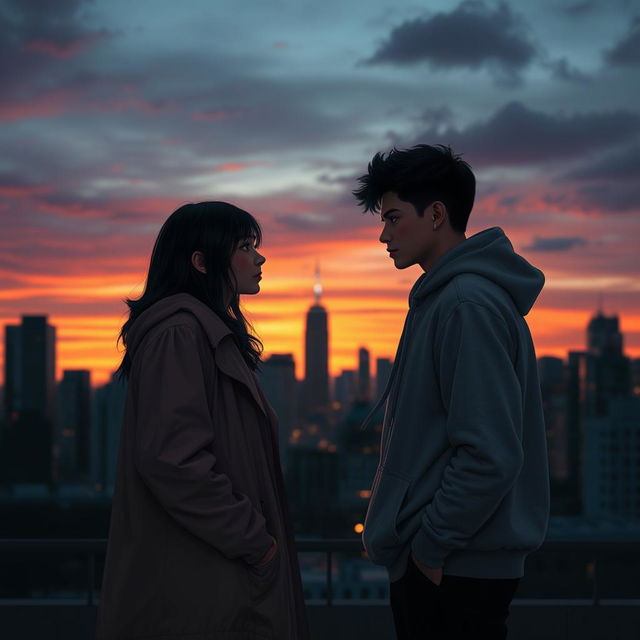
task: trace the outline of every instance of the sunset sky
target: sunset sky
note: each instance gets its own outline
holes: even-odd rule
[[[355,366],[358,346],[369,346],[373,358],[394,355],[412,282],[422,273],[417,267],[397,272],[377,239],[381,229],[379,217],[360,213],[351,192],[374,152],[421,143],[448,143],[472,165],[478,179],[478,194],[468,233],[500,225],[521,254],[545,272],[548,283],[529,318],[538,355],[560,355],[584,347],[586,324],[600,304],[607,314],[619,313],[627,354],[640,357],[640,12],[633,0],[469,2],[250,0],[55,0],[0,0],[0,145],[0,325],[19,323],[21,314],[47,314],[58,332],[57,369],[91,368],[94,384],[105,382],[120,361],[115,339],[125,317],[122,299],[140,294],[154,237],[168,214],[185,202],[225,199],[255,214],[264,229],[262,294],[245,299],[245,308],[265,346],[265,353],[293,352],[302,376],[304,315],[311,302],[315,265],[319,261],[329,314],[332,374]]]

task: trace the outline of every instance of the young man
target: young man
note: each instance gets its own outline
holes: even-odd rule
[[[548,522],[549,498],[546,444],[535,351],[524,316],[529,312],[543,285],[544,275],[515,252],[501,228],[490,228],[466,239],[465,232],[475,195],[475,179],[470,167],[446,147],[423,145],[374,157],[354,194],[365,210],[379,211],[384,225],[380,239],[398,270],[417,264],[424,270],[409,294],[409,308],[389,384],[380,402],[387,401],[380,451],[380,462],[373,484],[363,537],[364,545],[372,561],[388,568],[393,615],[398,639],[506,638],[509,606],[523,571],[525,556],[542,543]]]

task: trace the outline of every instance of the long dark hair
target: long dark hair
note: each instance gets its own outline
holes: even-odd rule
[[[133,323],[144,311],[163,298],[179,293],[189,293],[212,309],[233,333],[243,356],[249,366],[255,370],[259,364],[263,346],[259,339],[252,333],[252,327],[245,318],[240,308],[236,282],[231,269],[231,258],[239,242],[251,237],[258,247],[263,236],[259,224],[251,214],[229,203],[213,201],[183,205],[171,214],[162,226],[154,244],[144,291],[138,300],[124,299],[130,310],[129,318],[122,327],[118,340],[122,340],[125,347],[125,354],[116,373],[120,379],[127,379],[131,368],[131,360],[126,350],[128,333]],[[199,272],[191,263],[191,257],[194,251],[202,251],[206,273]]]

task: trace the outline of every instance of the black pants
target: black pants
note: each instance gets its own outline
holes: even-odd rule
[[[390,584],[390,600],[398,640],[504,640],[507,636],[506,620],[509,613],[509,606],[518,585],[519,579],[484,579],[444,575],[439,586],[429,580],[410,559],[404,577]]]

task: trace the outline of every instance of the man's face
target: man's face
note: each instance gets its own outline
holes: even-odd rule
[[[386,244],[389,255],[393,260],[396,268],[403,269],[418,263],[426,271],[434,254],[435,236],[433,229],[433,222],[430,210],[431,204],[426,208],[423,216],[419,216],[413,204],[401,200],[395,192],[386,192],[382,197],[380,213],[384,228],[379,238],[380,242]]]

